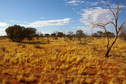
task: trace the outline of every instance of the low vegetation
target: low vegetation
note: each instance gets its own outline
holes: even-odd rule
[[[47,42],[47,38],[45,37],[39,37],[38,39],[34,38],[34,39],[29,42],[34,44],[26,43],[19,43],[11,42],[9,39],[5,38],[0,40],[1,41],[0,46],[0,76],[0,83],[3,84],[126,84],[126,45],[124,40],[119,39],[116,44],[112,49],[111,54],[110,52],[111,57],[107,58],[104,57],[105,46],[106,42],[104,37],[97,38],[95,37],[89,37],[82,39],[81,38],[81,42],[85,42],[86,40],[86,44],[80,44],[80,43],[76,38],[74,41],[70,40],[66,42],[65,40],[66,38],[61,37],[55,40],[53,37],[49,37],[50,43]],[[30,41],[24,40],[23,42],[28,42]],[[36,43],[35,45],[35,42],[43,42],[41,43]],[[114,38],[109,38],[112,39]]]
[[[23,26],[17,25],[12,26],[8,27],[5,31],[6,31],[7,35],[12,41],[16,42],[20,42],[26,38],[30,40],[32,40],[32,39],[36,34],[36,29],[34,28],[26,28]]]

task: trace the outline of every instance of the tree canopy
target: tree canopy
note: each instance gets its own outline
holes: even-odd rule
[[[26,38],[30,40],[30,38],[31,40],[33,36],[34,37],[36,33],[36,29],[34,28],[26,28],[23,26],[17,25],[13,25],[15,26],[10,26],[5,30],[7,34],[7,35],[12,41],[16,42],[20,42]]]

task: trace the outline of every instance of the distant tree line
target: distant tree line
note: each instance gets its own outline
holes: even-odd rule
[[[75,32],[71,32],[73,31],[68,32],[67,34],[63,32],[54,32],[50,34],[47,33],[45,34],[35,32],[38,31],[34,28],[27,27],[27,28],[23,26],[17,25],[12,26],[8,27],[5,31],[6,31],[7,35],[12,41],[16,42],[20,42],[26,38],[26,39],[31,40],[32,40],[33,37],[48,37],[46,38],[50,37],[54,37],[52,38],[57,39],[62,37],[66,37],[71,40],[74,40],[72,39],[77,38],[81,43],[82,38],[85,37],[91,36],[94,37],[106,37],[107,34],[109,37],[114,37],[115,35],[115,34],[109,31],[105,32],[101,31],[96,31],[98,32],[91,34],[93,35],[87,35],[86,32],[85,34],[83,30],[78,30]],[[126,35],[125,35],[122,33],[120,33],[120,37],[122,37],[126,39]]]
[[[70,37],[68,38],[73,37],[83,37],[87,35],[81,30],[77,30],[75,34],[73,33],[75,32],[68,32],[67,34],[63,32],[54,32],[50,34],[49,33],[43,34],[39,34],[36,36],[45,37]]]
[[[76,37],[79,39],[83,37],[86,37],[90,36],[95,37],[105,37],[106,35],[106,33],[102,31],[98,31],[90,35],[87,35],[86,32],[85,34],[83,30],[77,30],[75,33],[71,31],[66,34],[67,33],[61,32],[55,32],[50,34],[46,33],[47,34],[40,34],[36,36],[45,37],[67,37],[71,39],[71,38]],[[113,32],[107,31],[108,36],[110,37],[114,37],[115,35]]]
[[[115,34],[109,31],[105,32],[101,31],[97,31],[97,32],[92,34],[93,37],[106,37],[107,34],[108,36],[109,37],[114,37],[115,35]]]

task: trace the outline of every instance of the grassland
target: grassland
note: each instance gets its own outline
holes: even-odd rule
[[[118,41],[111,51],[111,57],[109,58],[105,58],[104,55],[105,50],[106,42],[105,38],[88,38],[84,39],[82,45],[81,43],[80,45],[78,41],[72,41],[68,40],[68,41],[64,40],[64,38],[60,38],[57,40],[50,38],[50,43],[46,43],[46,38],[39,38],[38,40],[36,39],[32,40],[32,42],[15,43],[10,41],[7,39],[0,39],[0,84],[126,84],[126,42],[120,39]],[[39,41],[38,43],[34,42]]]

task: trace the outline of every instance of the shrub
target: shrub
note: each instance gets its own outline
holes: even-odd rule
[[[26,28],[22,26],[18,25],[16,25],[8,27],[5,31],[6,31],[7,35],[12,41],[17,42],[21,42],[24,38],[28,38],[29,40],[33,38],[32,37],[36,34],[36,29],[32,28]]]

